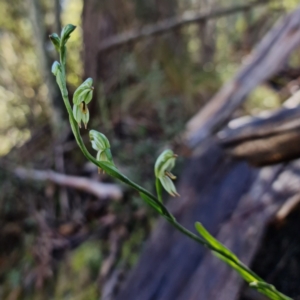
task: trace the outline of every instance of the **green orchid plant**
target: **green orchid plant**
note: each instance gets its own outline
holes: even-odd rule
[[[245,265],[228,249],[207,232],[201,223],[196,222],[195,227],[199,235],[190,231],[181,225],[169,211],[163,203],[162,192],[163,188],[172,196],[179,196],[173,181],[176,177],[170,172],[175,165],[176,157],[172,150],[165,150],[158,158],[155,164],[154,171],[156,179],[156,196],[121,173],[114,164],[109,141],[105,135],[95,130],[90,130],[89,135],[93,149],[97,151],[96,157],[89,153],[83,141],[79,130],[82,121],[86,129],[89,121],[89,111],[87,106],[93,98],[93,81],[90,77],[80,85],[76,90],[73,96],[73,109],[72,109],[67,90],[65,69],[67,53],[66,48],[66,44],[71,34],[76,27],[70,24],[63,27],[60,37],[55,33],[51,34],[50,38],[55,48],[59,52],[60,62],[54,62],[52,68],[52,72],[56,78],[57,83],[60,89],[64,103],[68,112],[70,125],[77,143],[83,154],[87,159],[109,175],[121,181],[136,190],[144,201],[178,230],[189,238],[211,250],[213,254],[228,265],[238,273],[250,286],[271,299],[278,300],[291,300],[293,299],[277,291],[275,287],[265,282]]]

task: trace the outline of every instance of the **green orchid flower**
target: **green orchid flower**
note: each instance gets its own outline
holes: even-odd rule
[[[81,122],[83,122],[85,127],[85,129],[87,129],[87,125],[90,117],[88,108],[84,101],[78,105],[74,105],[73,108],[73,114],[74,118],[77,122],[79,127],[81,128]]]
[[[80,103],[85,102],[85,104],[88,104],[92,99],[94,87],[92,86],[93,82],[93,80],[92,78],[88,78],[78,87],[74,93],[73,98],[73,102],[75,105],[79,105]]]
[[[177,192],[176,188],[172,180],[176,179],[176,175],[175,177],[171,172],[171,171],[175,165],[175,161],[177,156],[178,155],[174,154],[172,150],[164,150],[157,159],[155,165],[154,169],[156,178],[159,179],[159,180],[161,184],[168,193],[172,196],[180,196]]]
[[[109,141],[105,135],[95,130],[90,130],[89,135],[92,144],[92,148],[98,151],[96,157],[97,160],[100,161],[107,162],[115,166],[113,160],[110,148],[110,144]],[[100,171],[100,168],[97,169]]]

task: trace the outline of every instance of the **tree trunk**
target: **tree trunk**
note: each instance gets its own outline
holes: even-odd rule
[[[201,66],[202,66],[208,63],[212,63],[214,58],[215,51],[216,45],[216,41],[215,37],[216,31],[216,20],[212,19],[213,20],[207,20],[203,22],[200,23],[199,28],[200,39],[201,43],[200,56],[200,62]],[[213,11],[216,6],[216,1],[214,0],[204,0],[203,6],[205,11]]]
[[[34,40],[39,59],[41,73],[48,90],[48,94],[50,102],[49,105],[50,113],[52,124],[52,128],[54,132],[58,133],[64,123],[67,116],[63,101],[61,99],[61,95],[58,87],[55,81],[55,78],[51,72],[52,59],[49,54],[47,48],[47,43],[49,43],[49,39],[47,35],[47,31],[43,19],[39,0],[27,0],[30,14],[30,18],[34,35]]]

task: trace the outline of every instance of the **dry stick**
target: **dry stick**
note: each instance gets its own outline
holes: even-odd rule
[[[288,198],[278,211],[275,217],[277,221],[282,221],[287,218],[288,215],[297,207],[300,202],[300,195],[298,194],[297,194],[293,196],[289,198]]]
[[[115,184],[101,183],[94,180],[90,180],[83,177],[74,176],[70,176],[63,174],[57,173],[51,170],[43,171],[31,169],[20,168],[16,168],[14,171],[15,175],[22,179],[26,179],[40,181],[49,181],[58,184],[58,185],[70,187],[90,193],[101,199],[110,198],[116,200],[120,200],[122,197],[122,191],[120,187]]]
[[[136,41],[142,38],[149,37],[149,36],[162,34],[170,30],[173,30],[188,24],[199,22],[202,22],[206,20],[244,11],[256,6],[268,3],[271,0],[265,0],[263,1],[254,1],[247,4],[235,6],[219,9],[214,11],[206,12],[199,12],[189,11],[185,12],[182,16],[177,16],[163,20],[154,24],[147,25],[142,28],[129,31],[119,34],[115,35],[110,38],[100,42],[98,50],[100,52],[102,52],[116,48],[128,43]]]

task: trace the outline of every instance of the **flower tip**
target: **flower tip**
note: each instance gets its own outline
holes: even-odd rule
[[[101,174],[101,170],[104,175],[105,173],[106,172],[99,167],[98,168],[98,174]]]
[[[174,193],[168,193],[173,197],[180,197],[180,195],[176,192],[172,192]]]
[[[168,193],[173,197],[180,197],[180,194],[176,192],[171,192],[173,193]]]
[[[169,171],[165,171],[165,175],[169,177],[170,179],[175,180],[177,177],[170,172]]]

